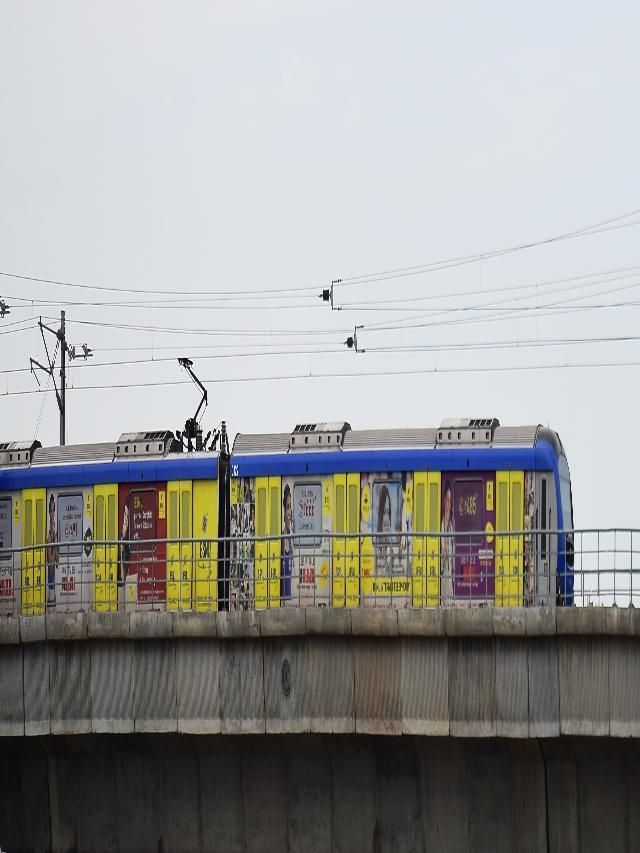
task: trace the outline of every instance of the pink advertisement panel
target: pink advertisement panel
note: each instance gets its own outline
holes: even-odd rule
[[[456,473],[442,474],[442,498],[441,589],[443,600],[494,599],[495,545],[493,534],[495,525],[495,509],[494,502],[495,478],[492,473]]]

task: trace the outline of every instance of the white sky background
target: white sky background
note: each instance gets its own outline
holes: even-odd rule
[[[9,326],[45,315],[56,329],[65,306],[70,344],[88,343],[96,354],[86,367],[74,361],[68,396],[67,443],[115,439],[126,430],[181,427],[198,406],[199,394],[176,362],[188,355],[210,391],[205,430],[226,418],[231,432],[288,431],[298,422],[347,419],[354,428],[435,425],[449,416],[497,416],[504,425],[541,422],[559,430],[573,475],[577,526],[640,526],[635,496],[640,467],[637,436],[640,341],[598,343],[593,339],[640,335],[640,277],[640,214],[621,221],[626,227],[439,271],[337,289],[335,313],[316,297],[332,281],[544,240],[640,209],[639,8],[635,3],[457,3],[263,3],[3,3],[0,7],[0,271],[82,284],[149,291],[143,294],[88,290],[0,277],[0,295],[12,309],[0,323],[0,359],[3,370],[28,369],[30,355],[44,361],[43,344],[33,322]],[[58,409],[53,395],[15,393],[38,388],[27,371],[0,374],[0,439],[34,437],[49,445],[58,443]],[[455,350],[461,344],[509,344],[586,338],[582,345]],[[491,367],[623,363],[634,366],[490,372]],[[198,336],[105,327],[107,323],[224,333]],[[342,343],[357,323],[365,355],[346,350]],[[341,374],[340,378],[254,381],[293,374]],[[500,313],[455,310],[496,302]],[[80,385],[148,385],[81,392]],[[100,364],[153,357],[170,359],[158,363]],[[489,289],[538,284],[537,288],[487,293]],[[560,315],[539,309],[550,303],[565,308]],[[381,333],[370,326],[382,322],[398,327]],[[576,305],[620,305],[572,312]],[[400,350],[436,344],[441,351]],[[252,293],[221,301],[217,293]],[[514,317],[505,307],[528,307]],[[430,297],[421,303],[401,303],[412,297]],[[402,376],[403,370],[440,371]],[[188,384],[152,387],[163,380]]]

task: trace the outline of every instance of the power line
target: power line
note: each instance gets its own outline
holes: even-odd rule
[[[147,309],[151,307],[159,309],[182,310],[213,310],[248,311],[281,310],[307,310],[311,308],[322,309],[314,293],[310,303],[259,305],[246,304],[248,299],[254,302],[273,300],[271,296],[244,297],[243,303],[237,301],[242,297],[224,298],[217,297],[196,299],[178,299],[172,300],[158,299],[146,301],[109,301],[99,300],[87,301],[56,299],[43,299],[22,297],[8,293],[8,297],[14,301],[20,301],[25,304],[13,306],[13,310],[23,310],[35,306],[44,308],[61,306],[70,307],[101,307],[119,309]],[[301,299],[299,294],[291,298]]]
[[[370,354],[379,353],[447,352],[519,349],[546,347],[562,347],[625,343],[632,343],[640,341],[640,336],[629,335],[625,336],[593,337],[563,339],[551,338],[542,339],[498,340],[457,343],[377,346],[369,344],[363,352]],[[230,353],[200,354],[198,360],[207,360],[272,357],[277,356],[312,355],[338,355],[345,352],[345,347],[334,349],[302,349],[273,352]],[[75,369],[162,364],[175,361],[178,356],[164,356],[159,358],[145,358],[90,362],[85,362],[75,365]],[[0,370],[0,375],[11,375],[30,372],[29,368],[8,368]]]
[[[546,245],[567,240],[590,236],[624,228],[640,225],[640,221],[631,223],[611,224],[640,214],[640,208],[594,225],[551,237],[536,241],[532,241],[505,248],[429,262],[422,264],[376,272],[360,274],[342,278],[336,282],[336,287],[343,288],[364,285],[380,281],[435,272],[460,266],[476,263]]]
[[[460,299],[464,297],[482,294],[517,292],[528,290],[537,292],[523,295],[520,299],[533,298],[540,290],[566,284],[574,287],[560,287],[557,292],[563,292],[583,286],[594,286],[631,277],[640,272],[640,266],[636,265],[540,282],[512,285],[455,292],[443,291],[426,295],[375,300],[375,304],[359,302],[342,303],[341,310],[380,311],[409,311],[413,313],[424,312],[437,309],[419,307],[416,303],[430,302],[440,298]],[[245,303],[237,304],[238,296],[221,301],[234,304],[220,304],[217,297],[208,298],[167,300],[163,298],[145,301],[114,301],[94,300],[90,301],[39,299],[17,296],[8,296],[15,301],[23,301],[23,305],[13,306],[18,310],[24,310],[33,306],[44,307],[61,306],[147,309],[151,307],[159,309],[184,310],[230,310],[234,311],[295,310],[307,310],[311,307],[323,308],[313,296],[315,304],[279,304],[256,307]],[[257,300],[271,300],[270,296],[256,296]]]
[[[163,290],[162,293],[172,296],[198,296],[203,297],[212,296],[247,297],[258,295],[267,295],[299,294],[304,292],[317,293],[319,285],[309,286],[269,289],[231,290],[209,290],[205,291],[183,290]],[[4,271],[0,271],[0,276],[20,280],[63,287],[114,293],[127,293],[157,295],[159,289],[117,287],[79,283],[57,279],[32,276]]]
[[[353,379],[395,377],[418,375],[503,373],[512,372],[527,372],[570,369],[596,369],[634,367],[640,366],[640,361],[614,361],[610,362],[596,362],[562,363],[518,366],[513,365],[489,367],[432,368],[386,371],[330,373],[305,373],[271,376],[203,379],[203,383],[211,385],[235,383],[271,382],[318,379]],[[155,382],[124,383],[107,385],[74,386],[76,391],[136,389],[162,387],[169,387],[190,384],[187,380],[164,380]],[[32,389],[21,391],[6,391],[1,397],[20,396],[51,392],[44,389]]]
[[[89,320],[68,320],[70,324],[91,326],[96,327],[165,334],[180,334],[210,336],[257,337],[273,337],[282,336],[303,337],[319,335],[343,335],[349,332],[349,328],[337,330],[270,330],[224,329],[187,329],[176,327],[141,325]]]
[[[312,355],[317,354],[340,354],[344,352],[344,346],[339,348],[329,349],[325,348],[319,349],[301,349],[272,352],[265,351],[261,352],[253,352],[204,354],[198,355],[198,360],[211,360],[251,358],[259,358],[277,356]],[[116,361],[101,361],[74,365],[75,369],[90,368],[98,368],[155,364],[174,363],[178,356],[163,356],[158,358],[125,359]],[[0,375],[30,372],[28,368],[0,369]]]
[[[421,296],[383,300],[375,300],[375,306],[371,302],[343,303],[342,310],[370,310],[410,312],[416,314],[445,309],[438,309],[433,306],[425,307],[410,307],[409,303],[422,303],[444,298],[456,300],[472,296],[495,294],[505,294],[510,292],[533,291],[508,297],[506,301],[522,301],[539,297],[540,290],[544,289],[544,296],[560,294],[581,288],[595,287],[611,282],[628,279],[640,274],[640,265],[597,273],[584,274],[534,283],[476,289],[457,292],[440,292]],[[565,285],[550,293],[548,289],[558,285]],[[486,304],[497,304],[493,302]],[[395,307],[401,305],[406,307]]]
[[[8,326],[15,326],[19,324],[29,323],[29,325],[23,326],[20,328],[6,328],[3,323],[2,331],[0,329],[0,335],[5,335],[14,334],[30,330],[37,327],[37,323],[33,321],[29,318],[29,320],[24,320],[16,321],[10,324],[5,324]]]
[[[468,264],[481,262],[498,257],[566,240],[595,235],[619,229],[638,226],[640,222],[621,222],[640,214],[640,208],[609,219],[562,234],[488,251],[428,262],[417,265],[349,276],[336,280],[336,287],[344,288],[412,275],[418,275]],[[240,290],[210,290],[204,291],[184,290],[167,290],[162,292],[168,296],[223,297],[258,297],[291,294],[316,293],[322,285],[304,285],[296,287],[263,289],[259,288]],[[104,286],[58,279],[34,276],[6,271],[0,271],[0,276],[25,281],[62,287],[113,293],[125,293],[157,295],[159,289]]]

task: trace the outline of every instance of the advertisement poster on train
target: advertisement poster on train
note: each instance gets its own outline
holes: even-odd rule
[[[166,537],[166,518],[162,523],[161,530],[158,519],[158,488],[155,484],[143,489],[133,489],[126,487],[119,489],[119,519],[118,580],[119,588],[124,590],[124,597],[126,604],[145,603],[150,604],[166,600],[166,563],[164,546],[152,541]],[[166,491],[166,485],[162,484],[160,491]]]
[[[83,512],[84,502],[82,493],[73,495],[59,495],[57,505],[59,542],[61,551],[65,556],[76,556],[82,551],[83,526]]]
[[[485,599],[494,598],[494,541],[488,530],[493,530],[494,521],[493,494],[493,476],[482,474],[461,476],[453,474],[442,476],[441,566],[441,597],[443,602]]]
[[[155,547],[148,541],[156,538],[156,504],[157,500],[155,490],[131,492],[131,519],[132,565],[137,573],[138,599],[139,602],[158,600],[160,596],[155,584],[156,578],[154,570]]]
[[[407,598],[411,597],[411,556],[410,537],[413,527],[413,478],[409,472],[397,473],[374,473],[361,475],[361,494],[360,531],[363,536],[361,562],[363,603],[367,604],[372,596],[378,604],[385,596]]]
[[[56,598],[56,581],[58,566],[58,538],[56,508],[56,500],[54,494],[50,493],[47,500],[48,518],[46,538],[46,548],[45,555],[46,559],[47,609],[51,610],[55,608]]]
[[[535,557],[533,536],[529,533],[524,536],[524,550],[523,554],[524,574],[524,594],[525,604],[529,606],[534,603],[536,591],[535,587],[536,581],[534,566]],[[533,472],[526,470],[524,482],[524,531],[530,531],[534,528],[535,502],[535,478]]]
[[[230,610],[247,610],[252,604],[252,591],[251,587],[254,571],[255,543],[255,480],[251,478],[233,479],[231,483],[230,531],[231,539],[230,547],[229,604]]]
[[[11,498],[2,498],[0,502],[0,607],[12,605],[14,598],[14,592],[13,563],[11,550],[12,542],[12,505]]]
[[[0,501],[0,560],[10,557],[10,554],[2,554],[3,551],[7,551],[11,548],[12,536],[12,525],[11,502],[11,498],[2,498]]]
[[[57,495],[57,522],[58,558],[56,592],[56,605],[70,610],[73,604],[80,604],[82,597],[82,571],[81,560],[77,559],[82,553],[83,512],[84,502],[82,494]]]
[[[48,610],[76,611],[86,608],[91,601],[92,589],[91,583],[92,571],[92,560],[84,553],[83,546],[85,531],[85,493],[88,489],[71,493],[55,489],[47,491],[46,507],[45,561],[46,565],[46,605]]]
[[[323,603],[329,600],[329,571],[330,549],[329,542],[322,536],[330,531],[331,525],[330,508],[323,499],[323,483],[316,479],[282,478],[282,533],[280,582],[281,606],[296,606]],[[328,479],[326,486],[330,491],[330,484]]]

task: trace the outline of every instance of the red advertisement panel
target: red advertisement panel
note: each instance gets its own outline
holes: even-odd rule
[[[165,602],[166,598],[166,544],[153,541],[166,539],[166,483],[123,485],[119,486],[119,537],[121,541],[118,557],[118,583],[134,590],[136,602],[143,603]]]

